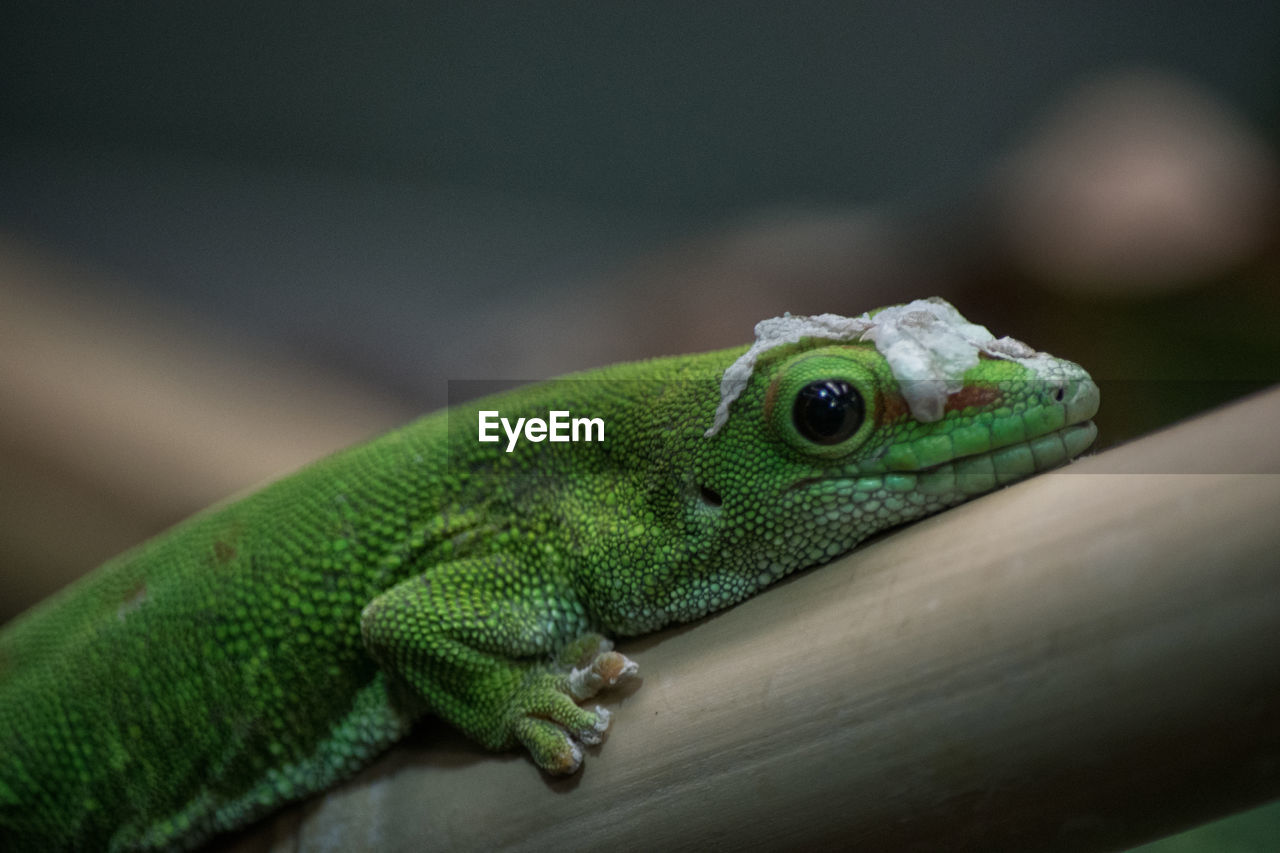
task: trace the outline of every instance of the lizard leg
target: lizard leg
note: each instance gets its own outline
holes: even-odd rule
[[[519,742],[529,750],[536,764],[552,774],[574,773],[582,761],[581,745],[598,743],[610,720],[605,708],[582,709],[576,702],[635,675],[636,665],[614,650],[606,638],[589,630],[585,613],[568,591],[557,592],[545,579],[536,584],[536,594],[489,581],[511,575],[500,557],[444,563],[403,581],[375,598],[364,609],[361,626],[366,648],[381,667],[409,684],[436,713],[490,749],[506,749]]]

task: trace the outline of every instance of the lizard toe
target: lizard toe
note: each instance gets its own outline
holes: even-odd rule
[[[515,736],[529,751],[535,763],[550,774],[563,775],[575,772],[582,762],[582,745],[595,745],[600,743],[610,723],[611,714],[599,705],[591,709],[579,707],[571,696],[564,692],[562,680],[559,687],[552,682],[544,682],[529,690],[520,704],[512,730]]]
[[[560,727],[546,720],[530,717],[523,717],[515,725],[516,738],[527,748],[536,765],[551,775],[568,775],[577,771],[581,764],[583,755],[581,746]]]
[[[638,674],[638,666],[635,662],[618,652],[609,650],[599,653],[587,666],[571,669],[568,678],[568,688],[571,695],[578,699],[590,698],[603,689],[611,687],[630,679]]]

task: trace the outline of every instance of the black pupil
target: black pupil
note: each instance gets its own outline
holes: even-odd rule
[[[865,414],[865,406],[862,396],[850,383],[839,379],[828,379],[810,383],[799,392],[796,398],[793,411],[793,418],[796,429],[805,438],[818,444],[829,445],[840,443],[856,433],[863,422]]]

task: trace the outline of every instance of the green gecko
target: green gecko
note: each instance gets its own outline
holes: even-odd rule
[[[607,639],[645,633],[729,606],[798,569],[826,562],[877,531],[935,512],[1073,458],[1092,444],[1099,391],[1083,369],[967,322],[947,302],[932,298],[848,318],[831,315],[766,319],[751,347],[605,367],[454,407],[311,465],[249,496],[213,507],[119,557],[10,623],[0,635],[0,850],[188,848],[346,778],[400,738],[427,712],[440,716],[489,749],[524,747],[549,774],[573,773],[610,723],[607,711],[578,704],[638,671]],[[575,442],[540,440],[531,419],[555,420],[554,411],[600,421],[600,435]],[[482,443],[484,413],[526,426]]]

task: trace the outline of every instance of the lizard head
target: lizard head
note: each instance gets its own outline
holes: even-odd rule
[[[1099,391],[1083,368],[970,324],[942,300],[920,300],[858,317],[783,317],[757,326],[758,341],[723,371],[720,403],[710,429],[691,442],[682,526],[695,548],[682,597],[692,609],[678,614],[684,620],[735,602],[792,571],[832,559],[871,534],[932,513],[1065,462],[1085,451],[1097,435],[1091,420],[1099,404]]]

